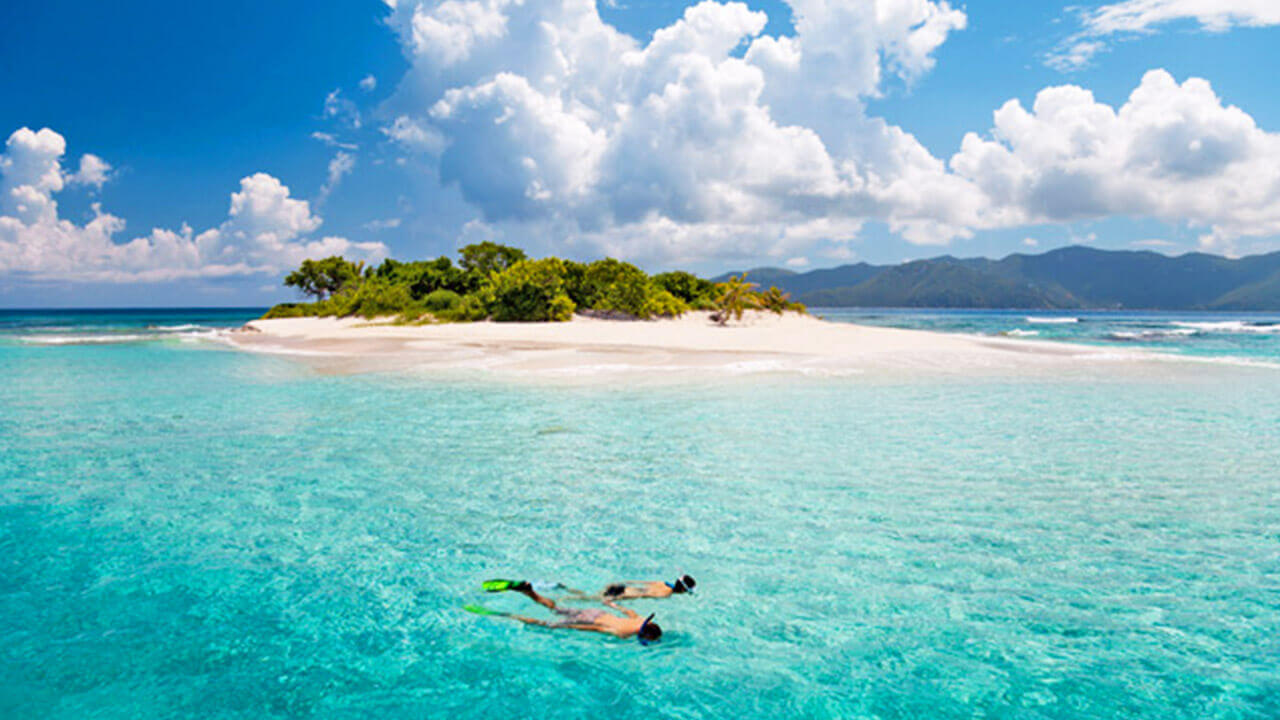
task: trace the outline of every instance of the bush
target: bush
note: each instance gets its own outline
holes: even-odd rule
[[[437,312],[436,317],[442,321],[453,322],[469,322],[483,320],[489,316],[486,304],[482,298],[474,294],[463,296],[459,304],[450,309]]]
[[[715,283],[687,272],[679,271],[656,274],[652,279],[656,287],[666,291],[697,309],[710,309],[716,297],[716,288]]]
[[[459,306],[463,300],[462,296],[455,292],[445,289],[440,289],[427,294],[423,299],[422,303],[426,311],[434,313],[447,312],[453,310]]]
[[[391,315],[399,315],[414,305],[414,300],[407,287],[403,285],[393,284],[377,278],[371,278],[364,281],[347,299],[341,315],[356,315],[367,318]],[[335,296],[332,300],[343,299],[343,295]]]
[[[267,311],[262,317],[262,319],[296,318],[301,317],[307,317],[315,314],[315,310],[317,303],[282,303],[274,306]]]
[[[655,289],[648,276],[641,270],[633,265],[609,258],[581,266],[580,274],[574,266],[568,269],[570,281],[566,291],[579,307],[622,313],[633,317],[646,318],[654,315],[649,308]]]
[[[666,290],[658,290],[649,297],[645,304],[643,317],[673,317],[681,315],[690,309],[687,303]]]
[[[546,258],[539,260],[521,260],[504,271],[491,275],[491,281],[485,293],[489,310],[495,321],[563,321],[571,319],[575,305],[565,291],[565,265],[559,258]]]

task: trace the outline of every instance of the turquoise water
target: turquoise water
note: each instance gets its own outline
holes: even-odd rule
[[[1280,313],[1240,313],[1101,311],[934,310],[815,308],[813,313],[828,320],[948,332],[982,334],[1090,344],[1121,349],[1137,348],[1165,353],[1208,358],[1226,358],[1245,364],[1280,366]]]
[[[1275,718],[1280,712],[1280,376],[1268,368],[1205,365],[1171,380],[864,380],[763,375],[687,383],[553,385],[395,376],[322,377],[287,359],[234,352],[197,335],[241,322],[253,312],[208,312],[198,320],[169,313],[0,319],[0,510],[0,718],[244,717],[444,717]],[[680,571],[699,579],[697,596],[637,603],[668,631],[658,646],[528,628],[459,611],[468,601],[537,613],[526,599],[477,592],[487,577],[536,577],[592,588],[622,577],[669,577]],[[898,324],[934,322],[917,313]]]

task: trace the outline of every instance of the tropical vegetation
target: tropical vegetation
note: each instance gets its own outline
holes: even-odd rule
[[[584,263],[552,257],[532,259],[521,249],[486,241],[461,248],[457,265],[448,257],[408,262],[388,259],[373,267],[338,256],[305,261],[284,279],[284,284],[310,297],[311,301],[276,305],[264,315],[268,318],[324,316],[397,317],[401,322],[532,321],[566,321],[576,313],[619,319],[647,319],[679,316],[691,310],[714,311],[713,317],[722,325],[751,309],[804,312],[804,308],[775,286],[762,294],[742,276],[717,283],[680,270],[650,275],[634,265],[611,258]]]

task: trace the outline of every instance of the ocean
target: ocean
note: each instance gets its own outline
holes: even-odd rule
[[[646,718],[1276,718],[1280,706],[1280,315],[813,310],[830,320],[1080,342],[1193,356],[1185,372],[1061,377],[806,377],[774,373],[648,382],[511,382],[495,376],[324,375],[284,356],[236,352],[217,339],[261,310],[0,311],[0,718],[471,718],[504,716]],[[537,628],[463,612],[466,603],[537,615],[539,609],[516,594],[484,595],[478,586],[492,577],[539,579],[594,591],[620,578],[671,579],[686,572],[699,582],[694,595],[633,604],[667,631],[657,645]]]

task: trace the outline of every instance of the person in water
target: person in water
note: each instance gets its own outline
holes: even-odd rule
[[[625,600],[645,598],[666,598],[676,594],[683,594],[692,593],[696,585],[695,579],[685,573],[673,582],[655,581],[629,581],[611,584],[602,591],[601,597],[608,600]]]
[[[607,634],[622,638],[637,637],[643,645],[661,639],[662,629],[653,620],[653,615],[643,618],[636,612],[619,606],[609,600],[605,600],[604,604],[622,613],[622,617],[597,608],[573,609],[559,607],[554,601],[537,593],[528,581],[490,581],[485,583],[485,590],[492,592],[508,590],[518,592],[560,616],[559,620],[549,621],[511,613],[501,613],[470,605],[467,609],[484,614],[507,617],[527,624],[556,629],[569,629]]]

